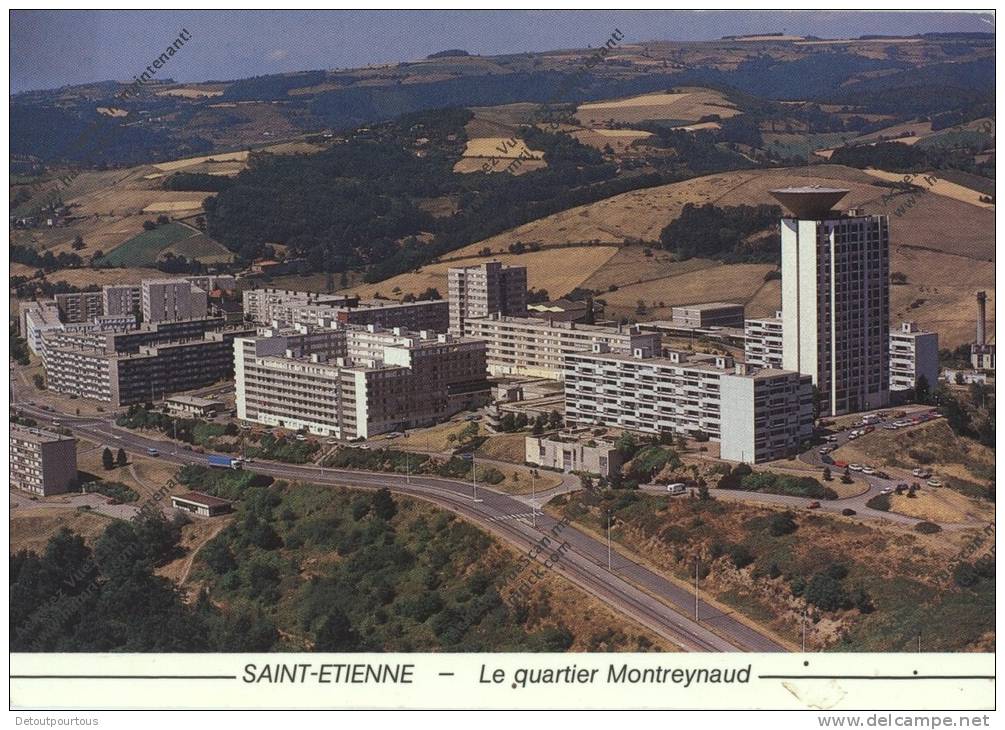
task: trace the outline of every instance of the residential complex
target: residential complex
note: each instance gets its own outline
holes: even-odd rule
[[[234,342],[234,353],[238,417],[245,420],[347,439],[364,438],[395,430],[435,424],[462,410],[483,405],[488,397],[484,342],[441,333],[382,330],[375,327],[346,326],[312,332],[306,327],[292,333],[240,338]]]
[[[325,320],[344,324],[371,325],[387,329],[400,328],[416,331],[446,332],[449,324],[448,302],[443,300],[405,302],[377,299],[364,301],[355,296],[331,295],[275,289],[248,290],[243,293],[245,317],[250,321],[265,325],[287,327],[302,324],[314,325]]]
[[[903,322],[899,330],[890,330],[890,391],[901,391],[914,389],[919,378],[924,377],[929,388],[934,388],[937,384],[939,376],[939,342],[937,333],[921,331],[915,322]]]
[[[760,462],[793,455],[812,434],[813,424],[811,378],[792,372],[769,369],[758,370],[734,362],[730,357],[674,351],[658,354],[658,350],[638,348],[631,352],[614,352],[599,342],[588,352],[577,352],[565,356],[566,425],[583,427],[599,425],[652,434],[681,433],[720,442],[721,458],[749,462]]]
[[[637,348],[658,351],[661,340],[660,334],[643,332],[636,326],[611,326],[589,325],[557,321],[552,322],[530,317],[511,317],[495,315],[486,318],[468,319],[464,322],[464,336],[486,341],[488,369],[493,376],[518,375],[559,379],[564,377],[564,357],[569,354],[590,349],[594,343],[601,343],[616,351],[631,352]]]
[[[76,442],[74,438],[32,428],[10,425],[10,482],[12,487],[41,496],[66,493],[73,486],[77,478]]]
[[[93,317],[104,315],[103,294],[100,290],[95,292],[56,293],[53,298],[59,310],[61,321],[68,323],[80,323],[92,321]]]
[[[746,364],[754,366],[781,369],[783,362],[783,324],[782,315],[779,310],[773,318],[745,319],[744,357]]]
[[[141,282],[141,309],[144,323],[155,323],[167,321],[202,319],[207,315],[207,293],[186,280],[172,279],[155,279]]]
[[[695,328],[722,327],[731,327],[742,328],[744,324],[744,306],[740,304],[713,302],[715,303],[696,304],[672,307],[672,321],[676,326]]]
[[[467,320],[487,317],[497,314],[505,316],[525,317],[527,313],[527,274],[525,266],[506,266],[494,261],[474,266],[452,268],[448,270],[449,316],[450,332],[456,335],[465,334]]]
[[[842,214],[830,208],[849,192],[839,188],[797,187],[770,191],[793,214],[781,219],[782,279],[783,367],[809,375],[823,394],[823,412],[834,415],[882,407],[889,401],[889,233],[887,216],[864,215],[854,210]]]

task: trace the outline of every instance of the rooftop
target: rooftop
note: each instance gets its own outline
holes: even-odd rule
[[[819,220],[833,217],[832,210],[835,204],[847,195],[851,191],[847,189],[823,187],[814,185],[782,188],[771,190],[770,194],[797,218],[807,220]]]
[[[232,505],[230,501],[200,492],[193,491],[180,495],[173,495],[171,499],[176,500],[184,501],[208,507],[220,507]]]

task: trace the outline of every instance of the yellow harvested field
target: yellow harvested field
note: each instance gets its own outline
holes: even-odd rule
[[[202,199],[194,200],[172,201],[165,201],[153,203],[143,209],[143,213],[163,213],[184,211],[197,210],[202,208]]]
[[[864,172],[883,180],[893,182],[907,182],[925,189],[929,192],[987,209],[994,210],[995,204],[980,201],[982,194],[974,190],[938,177],[936,173],[932,172],[909,174],[899,173],[870,168],[866,168]]]
[[[511,434],[498,434],[490,437],[477,449],[477,455],[481,457],[520,464],[524,463],[526,456],[526,435],[521,433],[513,433]]]
[[[705,116],[716,114],[723,118],[732,117],[742,113],[719,92],[697,88],[675,93],[657,93],[641,95],[628,98],[582,104],[577,108],[576,117],[584,126],[593,127],[608,123],[632,123],[650,120],[681,120],[695,122]]]
[[[135,283],[145,278],[162,278],[165,274],[157,269],[149,268],[126,268],[96,269],[85,268],[81,269],[64,269],[48,276],[51,281],[64,281],[74,286],[83,287],[93,284],[100,286],[115,284]]]
[[[100,114],[111,117],[123,117],[128,116],[129,112],[127,110],[110,107],[97,107],[96,111]]]
[[[501,173],[505,172],[515,175],[520,175],[547,167],[547,162],[542,159],[518,159],[483,157],[461,157],[453,168],[453,172],[463,174],[479,172],[484,173]]]
[[[612,129],[597,129],[592,132],[605,137],[628,138],[635,139],[653,136],[651,132],[641,130],[621,129],[614,130]]]
[[[377,292],[390,297],[395,287],[400,288],[400,294],[419,293],[430,287],[436,287],[444,297],[447,291],[446,281],[448,268],[469,265],[477,265],[491,260],[528,267],[528,287],[545,289],[553,296],[561,296],[578,286],[616,253],[617,249],[603,246],[585,246],[516,254],[499,255],[487,258],[477,256],[428,265],[417,271],[399,275],[378,283],[359,286],[346,290],[370,298]]]
[[[903,514],[923,520],[927,520],[940,523],[960,523],[974,521],[982,521],[995,518],[993,506],[986,502],[978,502],[948,488],[932,488],[925,486],[912,498],[903,495],[891,495],[891,511]]]
[[[486,137],[468,140],[463,155],[465,157],[479,157],[511,159],[515,158],[528,159],[544,159],[544,152],[532,150],[526,146],[523,140],[513,138],[497,137]]]
[[[717,266],[630,286],[624,286],[613,292],[605,293],[601,296],[608,304],[608,309],[621,313],[634,312],[640,300],[644,302],[652,317],[659,318],[668,313],[671,307],[684,304],[723,301],[743,303],[754,297],[764,284],[764,275],[776,267],[771,264],[731,264]]]
[[[235,161],[246,161],[249,154],[247,150],[228,153],[220,153],[212,155],[183,159],[162,163],[158,163],[153,166],[162,171],[172,171],[187,168],[205,162],[213,160],[218,162]]]
[[[175,88],[155,92],[161,96],[174,96],[186,98],[218,97],[223,95],[223,90],[218,90],[198,88]]]

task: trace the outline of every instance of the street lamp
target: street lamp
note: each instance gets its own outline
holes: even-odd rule
[[[608,566],[609,572],[612,572],[612,556],[611,533],[611,529],[612,517],[611,512],[608,512],[607,537]]]

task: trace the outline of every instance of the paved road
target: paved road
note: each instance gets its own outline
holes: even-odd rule
[[[473,498],[471,483],[431,477],[372,473],[255,461],[244,468],[278,478],[305,481],[316,484],[371,489],[386,487],[392,491],[424,499],[454,512],[479,525],[523,551],[530,549],[546,536],[552,549],[565,541],[569,547],[554,569],[588,592],[683,649],[698,651],[784,651],[785,647],[728,614],[701,601],[698,606],[699,622],[692,618],[695,605],[694,593],[617,553],[612,554],[612,571],[607,570],[607,545],[570,525],[558,528],[554,519],[542,513],[534,514],[523,501],[479,485],[477,502]],[[177,448],[177,444],[151,439],[116,427],[104,419],[57,414],[22,405],[23,411],[43,422],[57,416],[65,427],[88,439],[118,447],[135,454],[145,455],[148,448],[158,449],[161,459],[174,464],[205,463],[205,457]]]

